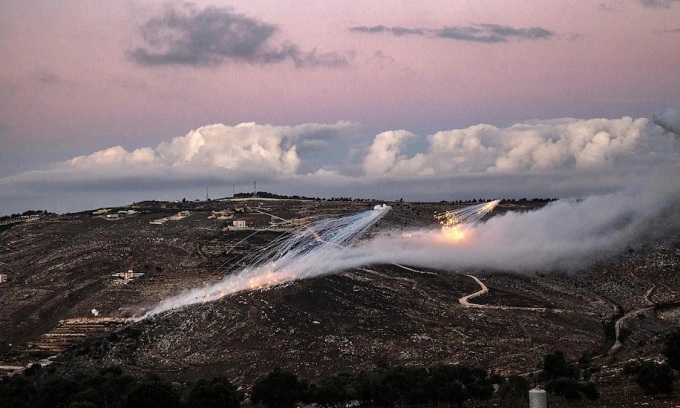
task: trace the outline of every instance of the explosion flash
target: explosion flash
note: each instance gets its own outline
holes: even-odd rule
[[[439,220],[442,227],[442,235],[445,240],[457,242],[466,239],[469,235],[468,230],[479,222],[484,216],[495,208],[499,204],[500,200],[496,200],[489,202],[465,207],[461,209],[453,211],[445,211],[434,215],[437,220]]]
[[[336,261],[346,255],[361,236],[384,216],[392,208],[383,204],[376,206],[371,210],[356,214],[342,217],[322,220],[307,226],[290,236],[282,236],[245,260],[249,266],[224,278],[220,282],[207,287],[194,289],[163,301],[157,306],[143,315],[139,320],[170,310],[189,305],[214,301],[229,295],[249,290],[265,289],[299,280],[337,272],[341,263]]]

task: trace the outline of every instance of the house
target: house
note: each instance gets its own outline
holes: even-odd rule
[[[131,281],[137,278],[144,276],[144,273],[137,273],[132,270],[134,269],[129,269],[129,270],[125,272],[115,273],[111,275],[114,279],[114,283],[121,283],[126,284]]]
[[[246,227],[246,221],[242,220],[234,220],[233,223],[233,229],[245,229]]]

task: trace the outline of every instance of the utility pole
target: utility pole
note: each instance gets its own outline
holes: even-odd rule
[[[206,201],[209,201],[209,199],[208,186],[206,186]]]

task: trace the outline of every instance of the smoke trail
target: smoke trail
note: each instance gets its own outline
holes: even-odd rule
[[[455,228],[455,217],[471,217],[462,234],[451,234],[451,228],[432,229],[382,234],[358,245],[351,245],[390,209],[384,206],[352,216],[326,220],[316,223],[292,237],[276,241],[252,259],[252,265],[212,286],[189,291],[164,301],[141,318],[145,318],[182,306],[212,301],[237,292],[280,285],[295,280],[325,275],[372,264],[399,264],[448,270],[501,271],[524,273],[538,271],[574,271],[584,268],[637,244],[662,239],[677,239],[680,228],[680,163],[674,155],[668,162],[660,163],[656,171],[631,183],[628,189],[614,194],[591,196],[581,200],[560,200],[549,204],[540,210],[523,213],[509,212],[478,224],[480,207],[474,210],[448,214]],[[489,211],[495,203],[489,203]]]
[[[222,281],[207,287],[194,289],[164,300],[157,306],[143,315],[142,319],[170,310],[193,304],[209,302],[243,291],[267,288],[306,278],[325,275],[339,271],[338,266],[342,264],[337,262],[365,232],[385,215],[391,207],[384,205],[376,205],[374,209],[357,214],[338,218],[322,220],[306,227],[292,236],[276,240],[249,259],[250,266],[226,277]]]
[[[458,210],[452,211],[446,211],[435,214],[435,218],[439,220],[442,227],[442,232],[449,240],[459,241],[464,239],[468,236],[467,231],[477,225],[482,218],[499,204],[501,200],[495,200],[491,202],[468,206]]]
[[[677,179],[680,169],[676,162],[656,172],[638,186],[619,193],[589,197],[582,200],[558,200],[537,211],[522,213],[511,212],[495,217],[468,230],[462,239],[452,239],[442,230],[423,230],[402,234],[383,234],[343,254],[343,258],[338,260],[345,269],[367,264],[394,263],[452,270],[525,272],[577,271],[640,243],[653,242],[662,239],[677,239],[680,228],[680,183]]]

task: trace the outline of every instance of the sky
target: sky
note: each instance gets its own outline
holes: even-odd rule
[[[279,194],[431,201],[479,198],[576,197],[626,190],[635,179],[678,157],[676,137],[680,130],[680,1],[672,0],[410,1],[197,1],[193,3],[151,1],[107,2],[4,0],[0,8],[0,215],[36,209],[60,212],[78,211],[151,199],[205,199],[206,187],[213,199],[257,188]]]

